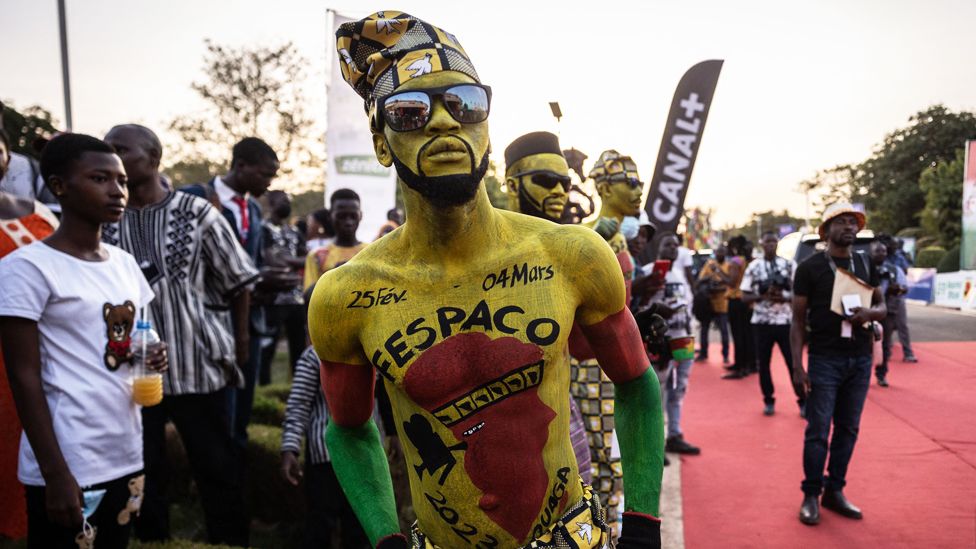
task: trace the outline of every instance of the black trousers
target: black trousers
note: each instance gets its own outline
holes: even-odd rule
[[[106,490],[94,513],[88,518],[88,522],[94,529],[94,546],[100,549],[124,549],[128,546],[132,521],[132,512],[124,512],[131,496],[138,497],[138,485],[134,482],[130,492],[129,480],[137,479],[143,472],[136,472],[111,481],[81,488],[83,492]],[[46,509],[46,486],[25,486],[28,527],[27,545],[28,549],[76,549],[82,546],[79,541],[84,535],[82,524],[75,528],[67,528],[49,521]]]
[[[313,464],[306,460],[304,480],[307,506],[305,537],[303,546],[307,549],[316,549],[334,547],[333,540],[334,532],[338,529],[341,542],[337,547],[344,549],[368,549],[370,545],[367,537],[352,509],[337,479],[331,463]]]
[[[166,451],[165,428],[168,419],[173,421],[185,448],[195,482],[200,494],[209,543],[248,546],[249,520],[245,510],[243,487],[243,457],[239,448],[231,438],[227,415],[227,388],[210,394],[166,395],[160,405],[143,409],[144,453],[146,480],[146,493],[140,516],[136,523],[136,535],[143,541],[164,540],[170,537],[168,504],[164,493],[169,482],[170,470]]]
[[[291,371],[294,372],[295,363],[306,348],[306,321],[305,306],[300,304],[294,305],[274,305],[266,307],[267,329],[274,332],[274,340],[271,345],[262,348],[261,363],[259,376],[259,384],[266,385],[271,382],[271,365],[277,346],[277,342],[283,331],[287,338]]]
[[[755,337],[757,355],[759,366],[759,379],[764,403],[769,404],[775,403],[774,390],[770,369],[771,361],[774,345],[778,345],[780,351],[784,358],[788,373],[792,374],[792,362],[790,338],[790,325],[779,325],[753,324],[752,327]],[[794,389],[799,404],[803,402],[802,395]]]
[[[734,365],[736,369],[748,372],[753,372],[757,369],[754,337],[752,333],[751,315],[753,311],[740,299],[729,299],[729,322],[732,334],[734,346]]]

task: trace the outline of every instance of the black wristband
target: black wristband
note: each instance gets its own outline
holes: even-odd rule
[[[396,533],[383,537],[377,542],[376,549],[407,549],[409,546],[406,536],[400,533]]]
[[[617,549],[661,549],[661,521],[649,515],[632,512],[624,512],[622,520],[621,535],[616,544]]]

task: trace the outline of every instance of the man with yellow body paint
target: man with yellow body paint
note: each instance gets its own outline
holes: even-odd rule
[[[322,363],[322,382],[332,418],[325,435],[336,473],[371,542],[381,548],[408,546],[399,530],[388,467],[376,426],[370,419],[375,368],[385,380],[410,474],[411,496],[418,519],[410,539],[415,547],[601,547],[606,537],[602,510],[589,488],[579,481],[568,432],[568,336],[575,321],[616,384],[618,432],[629,491],[620,548],[660,547],[660,523],[657,518],[663,453],[663,427],[657,378],[649,370],[636,324],[625,306],[625,291],[613,253],[599,236],[586,228],[566,227],[491,207],[481,180],[488,166],[490,89],[483,85],[455,36],[401,12],[386,11],[340,27],[336,38],[344,77],[366,101],[377,160],[398,170],[408,221],[342,266],[325,273],[312,298],[309,316],[311,338]]]

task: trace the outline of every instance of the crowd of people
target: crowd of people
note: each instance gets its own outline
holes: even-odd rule
[[[525,134],[505,149],[508,211],[492,208],[482,184],[490,148],[486,126],[491,95],[453,35],[404,13],[384,11],[342,26],[336,37],[345,79],[365,100],[378,161],[398,171],[405,209],[393,208],[373,243],[358,239],[364,204],[349,188],[331,192],[328,207],[295,220],[287,193],[269,189],[280,167],[275,149],[255,136],[234,145],[226,174],[175,190],[161,172],[164,145],[151,129],[131,123],[114,127],[102,138],[68,132],[46,140],[38,162],[10,152],[11,142],[0,127],[0,341],[8,384],[0,383],[2,435],[0,535],[28,537],[28,547],[126,547],[131,533],[146,541],[171,538],[166,487],[171,476],[165,434],[168,423],[180,434],[202,505],[208,542],[247,547],[250,541],[244,461],[256,385],[268,383],[278,340],[286,339],[291,381],[281,439],[281,477],[306,493],[305,546],[324,547],[339,538],[342,547],[601,547],[612,538],[619,548],[660,547],[659,503],[665,452],[697,456],[702,450],[686,439],[680,418],[695,364],[709,360],[709,329],[718,328],[727,380],[758,375],[764,415],[776,412],[770,363],[777,346],[790,373],[799,413],[806,418],[800,521],[817,524],[821,505],[855,519],[862,514],[842,493],[870,378],[875,325],[882,326],[884,353],[873,372],[886,387],[893,332],[900,335],[906,361],[914,361],[905,318],[905,267],[893,239],[878,239],[867,256],[851,249],[865,217],[845,203],[829,207],[818,230],[827,248],[799,264],[777,255],[777,233],[762,233],[759,252],[741,235],[724,242],[694,277],[693,251],[683,246],[681,235],[658,230],[641,211],[643,185],[633,159],[614,150],[603,151],[588,174],[600,196],[600,212],[582,227],[565,213],[572,179],[557,137],[544,131]],[[162,397],[153,403],[137,402],[132,385],[139,376],[159,379]],[[400,531],[394,492],[413,501],[417,519],[407,536]],[[159,342],[134,344],[134,330],[158,332]],[[390,470],[409,476],[409,488],[393,485]]]

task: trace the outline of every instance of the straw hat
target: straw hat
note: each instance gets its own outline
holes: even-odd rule
[[[864,213],[855,209],[851,203],[845,202],[837,202],[827,207],[823,215],[823,220],[818,228],[818,233],[821,239],[825,239],[826,228],[830,221],[839,216],[845,214],[851,214],[855,216],[858,224],[858,231],[863,230],[866,224],[866,219]]]

